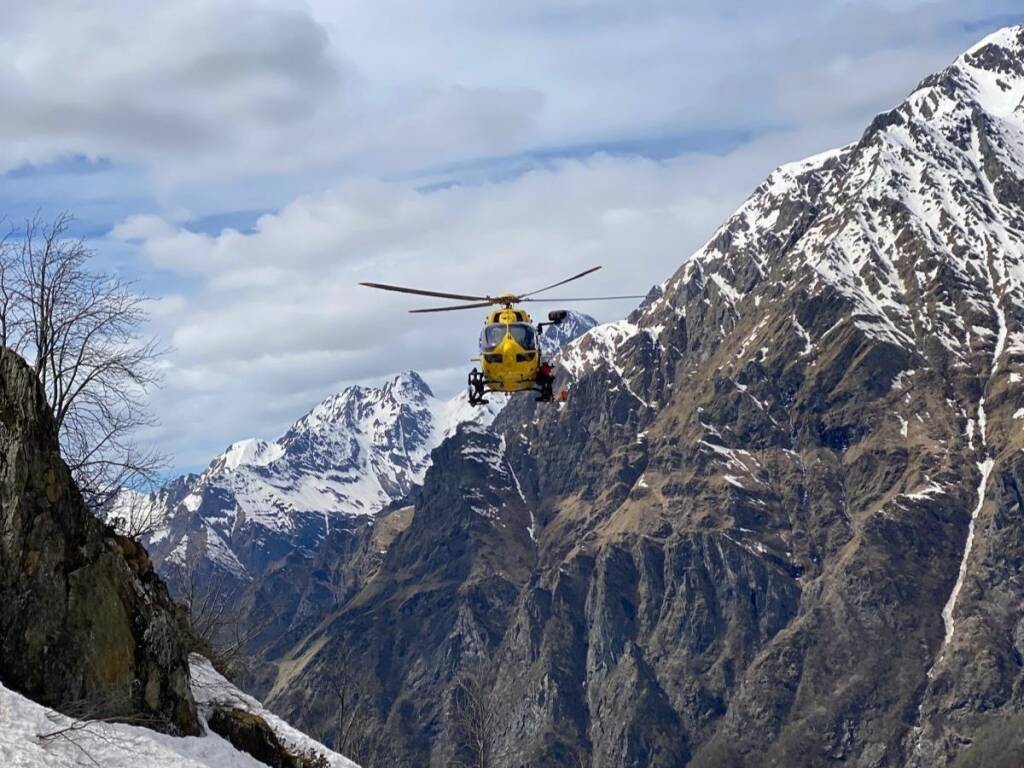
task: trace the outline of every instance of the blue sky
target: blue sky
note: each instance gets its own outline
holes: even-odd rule
[[[365,278],[462,290],[515,290],[595,264],[605,264],[585,290],[643,292],[672,273],[774,166],[855,140],[876,112],[898,103],[921,79],[1000,26],[1024,21],[1024,0],[697,2],[408,2],[385,0],[247,2],[198,0],[163,5],[55,0],[10,10],[0,33],[0,100],[17,106],[0,125],[0,210],[9,220],[70,209],[102,266],[127,274],[154,297],[152,331],[174,349],[164,361],[165,384],[151,399],[162,426],[146,436],[173,454],[178,467],[197,467],[237,438],[274,436],[322,397],[351,382],[377,381],[402,368],[418,368],[441,395],[460,387],[481,318],[446,316],[413,322],[402,297],[369,295],[354,284]],[[593,305],[601,320],[624,315],[630,306]]]

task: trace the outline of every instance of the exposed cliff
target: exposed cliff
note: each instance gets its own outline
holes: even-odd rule
[[[180,616],[141,546],[108,530],[85,506],[60,455],[54,423],[34,373],[11,351],[0,347],[0,683],[42,703],[83,716],[140,718],[155,728],[183,734],[198,733],[199,726],[190,690],[187,658],[181,640]]]

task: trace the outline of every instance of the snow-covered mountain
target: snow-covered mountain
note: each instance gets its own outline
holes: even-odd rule
[[[266,563],[290,547],[313,549],[330,528],[332,518],[374,515],[393,501],[403,498],[422,479],[430,460],[430,452],[461,423],[472,420],[488,425],[503,406],[505,397],[492,397],[488,406],[471,408],[464,393],[449,400],[438,399],[419,375],[409,370],[376,387],[353,386],[322,401],[274,441],[250,439],[233,443],[200,474],[181,477],[162,489],[145,512],[155,518],[155,529],[146,540],[156,562],[184,565],[187,559],[203,556],[240,577],[247,577],[254,563]]]
[[[408,732],[433,735],[402,746],[413,764],[443,763],[456,745],[444,732],[446,698],[459,677],[485,668],[496,722],[492,743],[510,764],[720,768],[724,766],[899,766],[903,768],[1024,765],[1024,582],[1024,31],[1013,26],[988,37],[871,122],[856,144],[779,168],[630,318],[593,329],[562,351],[574,395],[558,410],[517,399],[483,436],[466,429],[437,452],[411,523],[390,545],[372,580],[305,635],[305,625],[278,645],[304,652],[282,656],[288,680],[269,701],[314,728],[318,703],[334,715],[322,676],[342,654],[375,693],[386,669],[381,725],[398,744]]]
[[[463,422],[489,425],[508,400],[505,395],[493,395],[484,407],[471,407],[464,392],[448,400],[437,398],[419,374],[408,370],[377,387],[353,386],[322,401],[274,441],[248,439],[233,443],[200,474],[179,477],[151,499],[125,493],[111,515],[150,522],[146,544],[158,566],[182,566],[203,557],[245,580],[267,563],[295,548],[312,551],[339,520],[373,516],[389,505],[407,496],[413,487],[422,482],[432,451]],[[544,347],[552,356],[567,342],[597,325],[593,317],[572,311],[561,325],[545,328]]]

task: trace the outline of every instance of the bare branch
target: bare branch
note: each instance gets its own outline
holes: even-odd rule
[[[138,445],[133,436],[155,423],[144,405],[147,391],[161,382],[156,362],[164,351],[155,340],[142,337],[141,330],[147,322],[146,297],[135,293],[132,284],[115,275],[91,271],[88,267],[93,254],[82,241],[67,237],[74,218],[64,212],[48,223],[37,216],[10,230],[0,242],[0,341],[29,359],[44,389],[56,421],[65,458],[88,504],[100,512],[123,488],[153,487],[167,459],[156,451]]]
[[[215,669],[229,679],[235,678],[243,670],[248,658],[246,652],[251,642],[277,620],[277,614],[272,614],[260,621],[251,620],[244,604],[239,601],[239,587],[235,577],[223,568],[213,567],[212,572],[203,568],[209,563],[203,555],[202,547],[193,542],[187,548],[183,562],[170,563],[169,581],[180,595],[179,601],[186,610],[192,650],[208,658]]]
[[[504,756],[498,748],[498,736],[501,725],[493,693],[493,687],[482,672],[463,672],[454,681],[450,695],[449,721],[456,750],[448,768],[493,768]]]

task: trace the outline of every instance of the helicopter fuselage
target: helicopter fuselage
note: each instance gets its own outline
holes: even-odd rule
[[[493,392],[516,392],[534,389],[537,385],[537,377],[542,355],[540,336],[527,312],[512,305],[488,313],[480,338],[480,355],[478,359],[482,370],[485,390]]]

